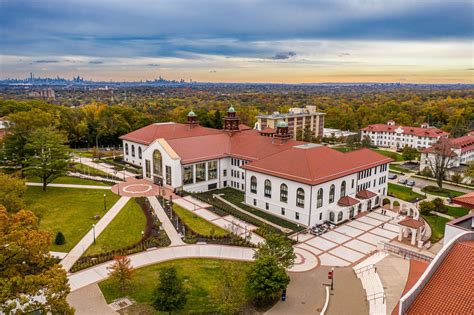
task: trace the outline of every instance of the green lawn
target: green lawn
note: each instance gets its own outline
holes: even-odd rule
[[[173,208],[175,212],[187,226],[188,226],[195,232],[202,235],[207,236],[211,236],[211,230],[215,229],[214,230],[214,236],[224,236],[228,234],[228,232],[220,227],[209,222],[203,219],[190,211],[187,210],[176,204],[173,204]]]
[[[89,166],[84,164],[76,163],[75,163],[71,166],[70,171],[74,172],[75,171],[85,174],[93,176],[110,177],[111,177],[111,175],[105,172]]]
[[[61,231],[64,235],[67,243],[63,245],[52,245],[52,251],[68,252],[87,232],[97,221],[92,218],[96,215],[104,216],[104,199],[103,195],[106,194],[107,208],[109,209],[120,198],[109,190],[103,190],[49,187],[44,193],[40,187],[30,187],[28,188],[24,197],[27,209],[42,211],[42,217],[40,223],[40,229],[46,230],[53,233],[53,241],[57,232]]]
[[[411,171],[404,168],[402,168],[395,164],[391,164],[390,163],[389,168],[392,171],[396,171],[402,173],[407,173]]]
[[[422,195],[412,191],[412,188],[407,187],[391,183],[388,183],[388,193],[393,196],[400,199],[407,201],[413,201],[417,196],[420,200],[425,198],[426,197]]]
[[[141,232],[146,230],[146,217],[141,208],[134,199],[130,199],[125,206],[96,240],[96,244],[94,244],[89,247],[84,255],[85,256],[108,252],[117,249],[123,248],[135,244],[141,240]]]
[[[75,155],[83,157],[92,158],[93,156],[93,155],[91,151],[79,150],[72,150],[72,151]]]
[[[437,242],[442,238],[444,237],[445,227],[446,223],[450,221],[449,219],[435,215],[424,215],[423,218],[427,221],[431,228],[432,232],[432,234],[430,240],[433,244]]]
[[[76,178],[78,177],[66,176],[62,176],[53,181],[53,183],[60,184],[70,184],[85,185],[106,186],[110,186],[113,184],[110,184],[98,181],[86,179]],[[27,180],[29,182],[40,182],[40,179],[37,177],[28,177]]]
[[[99,286],[108,304],[115,299],[126,296],[130,297],[140,304],[150,305],[154,290],[159,280],[159,272],[161,268],[173,266],[177,268],[178,275],[184,278],[185,284],[189,291],[188,300],[182,314],[198,313],[199,314],[207,314],[216,313],[216,308],[219,302],[210,293],[217,290],[219,281],[221,281],[223,272],[223,266],[232,264],[241,272],[245,274],[252,264],[245,262],[230,261],[211,259],[180,259],[161,263],[137,269],[133,275],[133,280],[131,288],[125,292],[120,291],[116,282],[111,279],[100,282]],[[150,307],[149,311],[153,312],[153,308]]]
[[[380,149],[371,149],[374,151],[385,156],[389,157],[393,159],[397,162],[404,161],[404,160],[403,156],[399,153],[390,151],[388,151]]]
[[[450,197],[455,197],[460,196],[465,194],[463,193],[458,191],[442,188],[444,189],[439,189],[439,187],[435,186],[427,186],[423,188],[422,187],[422,191],[426,193],[442,197],[447,197],[452,196]]]
[[[453,217],[457,218],[465,215],[469,213],[469,209],[463,207],[445,206],[449,209],[448,210],[447,214]]]

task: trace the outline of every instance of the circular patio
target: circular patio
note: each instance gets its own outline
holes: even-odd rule
[[[160,187],[157,185],[147,180],[143,179],[138,179],[128,178],[126,182],[122,182],[117,184],[113,186],[111,190],[115,193],[121,196],[132,197],[146,197],[158,195]]]

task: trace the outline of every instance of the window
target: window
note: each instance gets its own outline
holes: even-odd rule
[[[132,157],[135,157],[135,146],[133,145],[132,144],[131,149]]]
[[[227,175],[227,171],[225,168],[223,171],[223,177],[226,177]]]
[[[319,215],[319,220],[322,220],[322,211]]]
[[[255,176],[252,176],[250,182],[251,180],[250,187],[251,193],[257,193],[257,180]]]
[[[128,155],[129,153],[129,148],[128,143],[125,143],[125,154]]]
[[[299,220],[299,212],[295,212],[295,219],[298,220]]]
[[[196,172],[196,182],[206,181],[204,180],[206,180],[205,175],[206,177],[205,163],[197,163],[199,164],[195,164]]]
[[[281,215],[283,215],[284,217],[285,213],[285,208],[281,208]]]
[[[329,198],[329,203],[333,203],[335,198],[335,185],[333,185],[335,184],[331,185],[330,189]]]
[[[305,195],[304,190],[302,188],[298,188],[296,194],[296,206],[300,207],[304,207]]]
[[[335,221],[335,217],[334,212],[331,211],[329,214],[329,219],[332,223],[333,222]]]
[[[349,217],[352,219],[354,216],[354,207],[351,207],[350,210]]]
[[[217,161],[212,161],[208,162],[208,180],[216,179],[217,177]]]
[[[193,166],[191,165],[189,166],[185,166],[183,170],[183,183],[184,185],[188,184],[192,184],[194,182],[193,175]]]
[[[344,180],[341,185],[340,194],[340,196],[341,198],[345,196],[346,194],[346,183]]]
[[[256,199],[253,199],[253,205],[256,206],[257,204],[257,203]]]
[[[341,210],[338,214],[338,222],[342,220],[343,218],[343,213]]]
[[[354,179],[352,179],[351,187],[353,190],[354,186]]]
[[[138,147],[138,155],[139,159],[142,159],[142,148],[140,147]]]
[[[318,191],[317,196],[317,208],[318,208],[322,207],[323,201],[323,190],[321,187]]]
[[[151,176],[151,169],[150,160],[146,160],[145,163],[145,167],[146,175],[144,175],[148,178],[152,177]]]
[[[266,210],[269,210],[269,203],[265,203],[265,206]]]
[[[169,166],[165,166],[166,174],[165,173],[166,177],[166,184],[171,186],[172,177],[171,174],[171,167]]]
[[[159,150],[155,150],[153,154],[153,171],[154,175],[161,176],[162,176],[162,156],[160,151]]]
[[[288,188],[286,184],[281,184],[280,189],[280,201],[283,202],[287,202],[288,198]]]
[[[224,187],[227,187],[227,181],[224,181],[223,184]]]

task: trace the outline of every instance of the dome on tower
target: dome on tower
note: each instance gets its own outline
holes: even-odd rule
[[[230,106],[227,112],[230,113],[235,113],[236,112],[233,106]]]
[[[279,120],[276,125],[276,127],[285,128],[283,127],[288,127],[287,123],[285,121],[281,120]]]
[[[189,117],[196,117],[197,116],[194,112],[194,111],[191,110],[187,115]]]

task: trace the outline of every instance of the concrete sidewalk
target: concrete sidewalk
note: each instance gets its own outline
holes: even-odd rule
[[[102,163],[97,163],[93,162],[91,158],[81,157],[77,157],[77,156],[73,158],[73,162],[81,163],[90,167],[104,172],[122,179],[125,180],[126,177],[133,177],[138,175],[125,170],[119,171],[117,171],[109,164],[101,162]]]
[[[139,253],[130,256],[132,268],[138,268],[171,260],[185,258],[210,258],[234,260],[248,261],[252,261],[254,252],[252,248],[234,246],[216,245],[186,245],[179,246],[160,248]],[[68,276],[72,292],[91,284],[99,282],[107,278],[109,272],[108,268],[115,262],[111,261],[75,273]]]
[[[56,184],[52,183],[47,185],[49,186],[47,187],[54,187],[69,188],[73,188],[92,189],[97,189],[110,190],[111,188],[111,186],[106,186],[90,185],[70,184]],[[42,183],[27,182],[26,184],[27,186],[31,186],[42,187]]]
[[[156,197],[147,197],[150,204],[162,225],[163,228],[166,232],[171,242],[171,246],[177,246],[186,244],[182,241],[181,237],[175,229]]]
[[[97,284],[92,284],[88,286],[74,292],[70,293],[67,297],[67,302],[75,308],[75,315],[87,315],[94,314],[109,315],[120,314],[114,311],[107,303],[100,289]]]
[[[66,256],[60,263],[67,272],[73,265],[83,254],[87,249],[94,241],[94,232],[92,228],[76,245]],[[130,197],[123,197],[118,200],[106,214],[99,220],[95,226],[95,237],[97,238],[105,229],[130,199]]]

